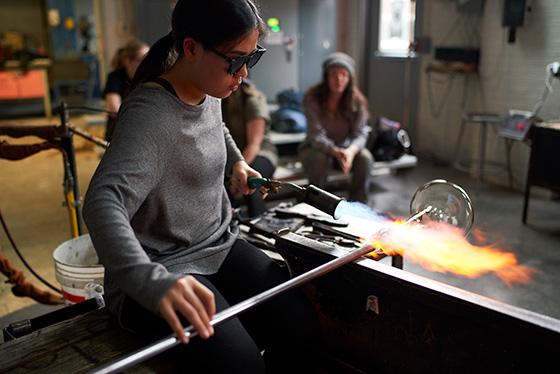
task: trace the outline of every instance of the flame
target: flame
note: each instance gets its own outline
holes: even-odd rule
[[[387,255],[403,255],[405,259],[419,264],[429,270],[442,273],[449,272],[462,276],[473,278],[492,272],[510,286],[515,283],[525,283],[529,281],[534,269],[519,265],[514,254],[488,245],[478,245],[472,244],[464,237],[461,229],[443,222],[430,221],[422,223],[405,223],[401,221],[394,221],[389,223],[373,237],[370,240],[374,247]],[[482,241],[486,238],[478,229],[474,236],[477,241]],[[369,253],[368,257],[375,258],[379,255],[374,252]]]

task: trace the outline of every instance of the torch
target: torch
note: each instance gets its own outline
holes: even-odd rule
[[[466,235],[470,230],[474,221],[474,214],[471,199],[463,188],[456,184],[442,179],[435,179],[417,189],[410,203],[410,216],[408,221],[416,221],[424,218],[447,223],[462,228]],[[265,197],[270,192],[275,193],[282,188],[289,188],[296,191],[303,202],[330,215],[337,220],[343,211],[351,213],[351,209],[344,209],[348,202],[344,199],[329,192],[312,185],[305,187],[292,183],[265,178],[249,177],[248,184],[250,188],[258,188]]]
[[[305,187],[289,182],[280,181],[266,178],[248,177],[248,186],[253,189],[258,188],[260,193],[264,196],[271,192],[274,193],[283,188],[289,188],[295,190],[298,194],[302,201],[330,215],[336,219],[340,217],[336,214],[338,206],[344,199],[329,192],[312,185]]]
[[[462,229],[466,234],[470,229],[474,219],[471,201],[467,193],[458,185],[439,179],[427,183],[418,189],[412,198],[410,206],[412,215],[407,219],[405,223],[417,222],[427,219],[450,223]],[[362,247],[345,255],[332,260],[322,265],[237,304],[216,314],[210,323],[213,326],[228,320],[280,294],[321,276],[346,264],[356,260],[375,249],[370,241],[365,243]],[[339,197],[312,185],[304,187],[288,182],[282,182],[261,178],[248,180],[251,188],[264,187],[269,191],[275,191],[284,186],[288,186],[297,190],[303,195],[305,202],[331,215],[336,218],[337,208],[346,201]],[[180,340],[173,334],[165,338],[114,361],[97,368],[90,372],[97,374],[118,372],[144,361],[179,344]],[[185,329],[185,334],[191,338],[199,335],[191,325]]]

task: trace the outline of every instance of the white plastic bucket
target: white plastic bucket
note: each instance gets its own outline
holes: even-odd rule
[[[86,234],[67,241],[58,246],[53,253],[53,257],[55,265],[55,276],[57,280],[61,285],[64,297],[67,302],[71,304],[81,302],[88,298],[92,297],[91,290],[91,283],[103,286],[104,271],[104,267],[98,263],[98,258],[90,238],[89,234]]]

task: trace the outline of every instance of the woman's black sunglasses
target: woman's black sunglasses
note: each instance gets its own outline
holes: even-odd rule
[[[236,73],[241,70],[244,65],[247,65],[248,70],[249,69],[256,65],[262,56],[267,50],[259,45],[258,44],[256,49],[248,55],[241,56],[234,58],[229,57],[214,49],[210,47],[210,51],[211,51],[222,58],[229,63],[228,67],[227,72],[232,75]]]

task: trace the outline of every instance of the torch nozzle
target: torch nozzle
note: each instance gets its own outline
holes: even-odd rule
[[[287,187],[294,189],[299,193],[304,202],[330,215],[336,219],[335,212],[338,205],[343,199],[331,193],[312,185],[305,187],[289,182],[280,181],[267,178],[249,177],[247,183],[251,189],[259,188],[264,196],[270,192],[277,192],[280,188]]]
[[[304,202],[330,215],[336,219],[340,218],[335,214],[339,203],[344,199],[340,197],[329,192],[319,188],[313,185],[308,185],[304,192],[303,199]]]

